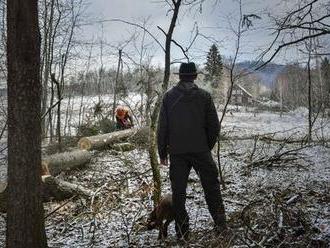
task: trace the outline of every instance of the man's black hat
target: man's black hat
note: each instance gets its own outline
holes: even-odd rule
[[[187,63],[181,63],[179,70],[179,72],[178,73],[174,73],[174,74],[185,75],[196,75],[198,74],[195,63],[191,62]]]

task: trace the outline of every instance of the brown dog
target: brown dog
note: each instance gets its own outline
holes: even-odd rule
[[[161,200],[155,209],[151,212],[147,221],[147,227],[149,231],[158,227],[159,231],[158,239],[162,239],[163,237],[167,237],[167,232],[169,224],[174,220],[174,212],[173,208],[172,195],[170,194],[166,194]],[[165,223],[162,222],[166,219]]]

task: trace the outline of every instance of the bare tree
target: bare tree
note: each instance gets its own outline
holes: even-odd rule
[[[8,76],[8,196],[7,219],[7,239],[6,243],[8,248],[39,247],[47,247],[47,243],[44,224],[44,217],[41,196],[41,108],[40,104],[41,100],[40,67],[40,37],[38,23],[38,5],[37,0],[7,0],[8,13],[7,18],[7,48]]]
[[[328,37],[330,34],[330,27],[329,23],[330,19],[330,3],[326,0],[310,0],[306,1],[300,0],[291,8],[293,9],[286,10],[284,15],[280,16],[273,16],[273,14],[269,13],[274,23],[274,38],[269,47],[259,55],[259,61],[265,61],[257,66],[256,70],[260,69],[270,62],[283,50],[294,45],[301,45],[304,41],[318,37]]]
[[[116,112],[115,111],[116,106],[117,102],[117,92],[119,80],[119,76],[122,64],[122,49],[119,49],[118,52],[118,64],[117,68],[116,77],[114,85],[113,93],[114,97],[113,104],[112,113]],[[112,119],[114,122],[114,114],[112,114]]]
[[[307,66],[308,78],[308,117],[308,131],[307,138],[308,142],[310,142],[312,138],[312,88],[311,69],[311,42],[310,40],[308,47],[308,53],[309,51],[308,58]]]
[[[161,184],[157,152],[156,139],[156,132],[158,116],[163,95],[164,95],[168,87],[169,79],[170,75],[171,55],[171,48],[172,38],[178,15],[181,4],[181,0],[172,0],[172,9],[173,13],[169,28],[167,32],[165,33],[166,37],[165,44],[165,64],[164,75],[161,92],[155,104],[155,106],[152,112],[150,123],[150,128],[149,139],[150,143],[149,148],[149,156],[152,169],[153,173],[153,177],[155,185],[154,202],[159,202],[161,194]]]
[[[322,107],[323,93],[320,93],[317,110],[312,102],[316,100],[313,96],[313,83],[311,61],[314,57],[317,61],[317,57],[321,54],[317,51],[322,48],[320,44],[320,39],[329,37],[330,33],[330,28],[329,24],[330,18],[330,2],[321,0],[310,0],[308,1],[300,1],[290,10],[286,12],[284,16],[276,17],[272,16],[275,26],[275,37],[268,49],[267,49],[261,54],[260,58],[264,58],[268,55],[267,61],[256,67],[259,69],[271,61],[284,49],[296,46],[301,54],[308,56],[307,63],[307,98],[309,114],[308,115],[308,127],[307,140],[311,142],[312,136],[312,129],[315,122]],[[282,97],[283,95],[283,91],[281,91]],[[322,82],[319,83],[322,87]]]
[[[43,15],[42,39],[43,43],[42,47],[43,49],[41,59],[41,76],[43,88],[42,93],[42,113],[45,113],[47,111],[48,99],[48,82],[50,74],[52,55],[52,51],[51,51],[53,39],[52,40],[54,24],[54,9],[55,0],[51,0],[50,4],[45,0],[44,0],[43,5]],[[47,131],[46,128],[46,118],[42,118],[42,132],[45,137]]]
[[[222,125],[227,112],[227,109],[232,97],[233,88],[238,79],[242,77],[247,75],[247,73],[236,70],[238,56],[241,49],[241,45],[242,39],[243,34],[248,31],[252,24],[251,18],[255,19],[255,15],[244,15],[242,8],[242,2],[243,1],[239,0],[238,5],[239,3],[239,18],[235,28],[230,22],[230,24],[232,31],[236,36],[235,46],[235,50],[233,58],[229,67],[229,74],[230,83],[229,88],[227,94],[227,99],[226,99],[222,114],[220,118],[220,128],[218,138],[217,155],[219,170],[220,180],[223,188],[225,189],[225,183],[222,171],[220,157],[220,139],[223,126]]]
[[[83,108],[84,102],[85,91],[87,78],[88,73],[90,69],[91,60],[93,47],[93,43],[90,47],[90,48],[87,60],[86,71],[85,73],[82,73],[82,78],[81,89],[81,93],[80,91],[81,96],[79,110],[79,115],[78,126],[80,126],[81,125],[84,114]]]
[[[59,133],[58,129],[60,129],[60,133],[63,125],[58,125],[60,117],[54,115],[60,113],[62,99],[56,99],[55,92],[55,87],[54,80],[51,80],[51,74],[55,72],[55,78],[60,84],[60,91],[61,95],[65,95],[64,79],[67,75],[67,71],[66,69],[72,57],[72,52],[74,47],[78,45],[75,41],[75,34],[83,15],[85,5],[84,0],[52,0],[48,1],[44,0],[40,2],[40,18],[42,40],[41,59],[41,79],[43,83],[42,100],[42,111],[43,117],[42,124],[43,136],[50,134],[50,141],[52,141],[54,133],[54,125],[56,128],[56,132]],[[72,103],[70,97],[68,106]],[[64,126],[68,126],[66,122]],[[54,111],[56,107],[57,112]]]

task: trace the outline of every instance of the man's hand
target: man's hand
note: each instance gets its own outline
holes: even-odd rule
[[[168,164],[168,159],[160,159],[160,164],[163,165],[167,166]]]

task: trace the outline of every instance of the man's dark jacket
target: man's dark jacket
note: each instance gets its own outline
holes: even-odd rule
[[[158,127],[158,148],[160,159],[166,159],[168,154],[194,153],[210,151],[215,145],[219,129],[219,122],[216,110],[212,99],[209,93],[191,82],[179,82],[177,85],[165,93],[160,113]]]

